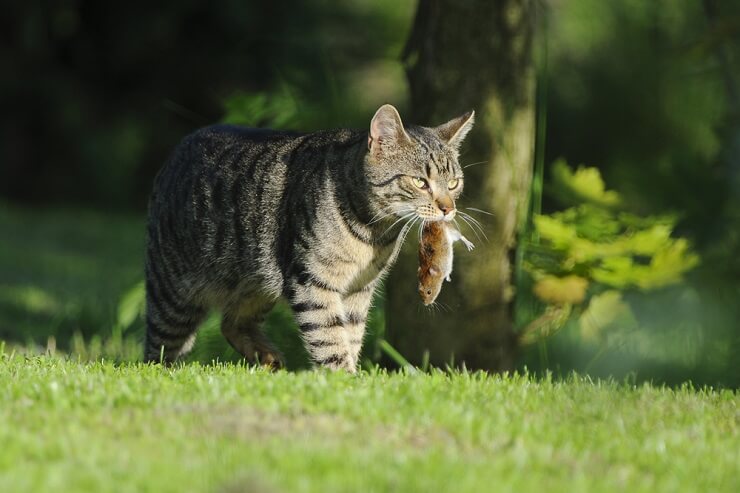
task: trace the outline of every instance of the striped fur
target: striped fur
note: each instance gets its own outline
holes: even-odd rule
[[[316,363],[330,368],[356,371],[368,312],[376,288],[397,255],[408,228],[425,220],[454,219],[454,201],[462,190],[462,184],[449,191],[450,180],[463,178],[457,159],[457,147],[472,124],[472,113],[435,128],[403,127],[396,109],[386,104],[373,117],[370,131],[340,130],[298,134],[221,125],[204,128],[182,140],[156,178],[149,208],[146,268],[147,309],[146,361],[172,361],[192,348],[195,332],[207,311],[214,308],[223,311],[222,332],[233,347],[251,361],[278,366],[282,357],[260,330],[261,323],[278,298],[284,296],[292,306],[308,352]],[[423,178],[429,187],[420,188],[418,179]]]

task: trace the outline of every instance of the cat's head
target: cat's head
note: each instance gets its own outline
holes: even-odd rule
[[[463,170],[458,161],[460,145],[474,123],[474,111],[469,112],[437,127],[404,126],[398,112],[393,106],[386,104],[378,109],[371,122],[368,138],[368,152],[365,165],[367,177],[371,185],[376,216],[397,218],[452,221],[456,214],[456,201],[464,188]]]

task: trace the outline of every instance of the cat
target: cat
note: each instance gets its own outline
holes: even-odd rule
[[[473,125],[474,113],[469,112],[438,127],[404,126],[397,110],[389,104],[378,108],[367,131],[342,129],[303,134],[220,125],[200,129],[181,141],[155,179],[149,203],[146,258],[146,319],[145,360],[171,362],[191,350],[198,325],[212,308],[222,312],[221,331],[230,344],[250,362],[281,367],[283,358],[260,329],[266,315],[282,295],[291,305],[307,351],[316,365],[356,372],[368,313],[374,292],[396,258],[408,230],[420,221],[451,219],[455,212],[455,202],[463,188],[463,173],[458,161],[458,147]]]

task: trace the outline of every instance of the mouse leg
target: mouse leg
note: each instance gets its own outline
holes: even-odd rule
[[[461,234],[460,239],[463,243],[467,249],[469,251],[470,251],[475,247],[473,243],[463,236]]]

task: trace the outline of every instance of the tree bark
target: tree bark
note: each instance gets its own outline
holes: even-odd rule
[[[407,121],[431,126],[444,122],[470,109],[476,109],[476,125],[462,147],[461,165],[482,162],[465,169],[465,191],[457,205],[460,211],[472,214],[480,220],[488,240],[478,238],[462,221],[463,234],[476,243],[476,249],[470,253],[457,245],[451,283],[445,283],[439,299],[442,308],[431,312],[422,306],[416,288],[417,242],[409,241],[386,286],[387,340],[412,362],[419,363],[428,349],[432,364],[443,365],[453,360],[468,367],[500,371],[511,369],[514,365],[517,345],[512,319],[512,262],[518,229],[526,215],[533,168],[535,127],[535,74],[532,56],[534,2],[527,0],[420,0],[413,28],[404,55],[411,94],[411,114]],[[486,216],[464,208],[473,207],[490,211],[494,216]]]

